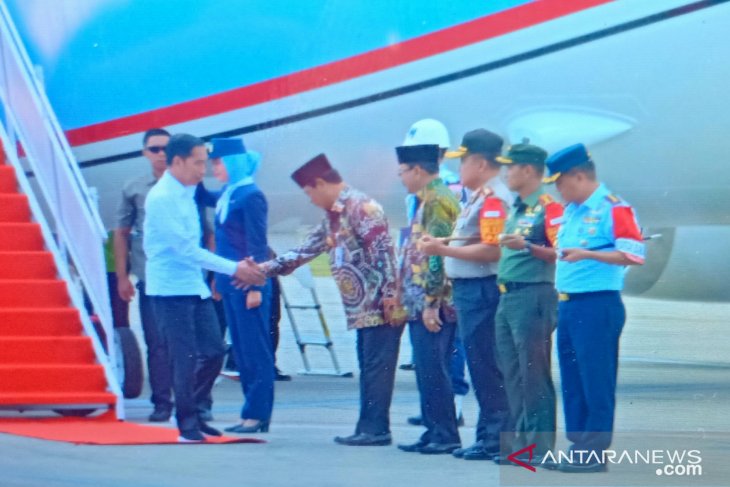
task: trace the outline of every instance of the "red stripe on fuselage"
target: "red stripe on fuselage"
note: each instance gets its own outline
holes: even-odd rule
[[[263,103],[323,87],[408,63],[503,35],[563,16],[613,1],[609,0],[537,0],[537,1],[431,33],[400,43],[323,65],[225,92],[154,110],[66,131],[69,142],[73,146],[88,144],[144,131],[152,127],[162,127],[211,116]]]

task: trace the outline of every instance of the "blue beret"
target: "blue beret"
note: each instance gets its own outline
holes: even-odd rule
[[[214,138],[211,140],[212,148],[208,156],[212,159],[219,158],[231,155],[244,154],[246,150],[242,139],[238,138]]]
[[[583,144],[575,144],[552,154],[545,162],[548,170],[548,176],[542,180],[546,183],[553,183],[564,173],[575,167],[591,161],[591,157],[586,148]]]

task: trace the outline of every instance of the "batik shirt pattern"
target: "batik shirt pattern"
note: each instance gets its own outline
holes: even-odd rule
[[[328,253],[332,273],[341,294],[349,329],[356,329],[378,326],[386,323],[383,314],[383,298],[395,294],[395,258],[394,245],[388,229],[388,223],[382,208],[377,202],[357,190],[347,187],[341,193],[336,203],[323,220],[305,239],[301,245],[264,264],[267,276],[286,275],[323,253]]]
[[[419,206],[411,226],[410,234],[403,245],[401,262],[402,302],[408,311],[410,321],[419,318],[425,307],[437,308],[451,305],[450,287],[445,274],[443,256],[428,256],[419,249],[418,242],[424,234],[436,237],[447,237],[451,235],[460,212],[459,202],[442,180],[438,178],[417,194]]]

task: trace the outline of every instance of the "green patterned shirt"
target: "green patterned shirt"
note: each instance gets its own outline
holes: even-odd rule
[[[450,237],[460,212],[459,202],[442,180],[438,177],[417,194],[419,206],[412,224],[410,233],[402,248],[402,264],[401,275],[403,290],[402,300],[408,311],[411,319],[418,319],[425,307],[437,308],[445,304],[450,304],[450,289],[445,273],[443,256],[428,256],[419,249],[417,243],[425,233],[435,237]]]

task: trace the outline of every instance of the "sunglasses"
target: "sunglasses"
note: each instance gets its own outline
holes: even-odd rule
[[[145,148],[145,149],[154,154],[157,154],[166,150],[166,146],[150,146]]]

